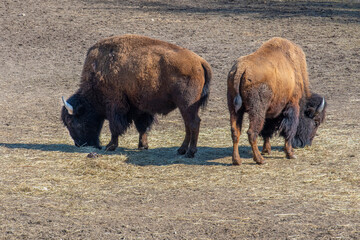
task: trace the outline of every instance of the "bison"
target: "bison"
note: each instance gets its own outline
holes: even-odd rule
[[[318,94],[310,92],[305,55],[301,48],[287,39],[279,38],[273,38],[266,42],[255,52],[246,56],[240,57],[229,72],[227,82],[227,89],[228,107],[230,114],[231,133],[233,142],[233,149],[232,160],[234,165],[240,165],[241,161],[238,149],[239,137],[240,137],[244,113],[248,112],[249,120],[248,139],[252,149],[254,161],[258,164],[265,163],[257,145],[258,134],[264,138],[262,154],[271,153],[270,139],[274,133],[278,133],[285,138],[285,145],[284,150],[288,159],[295,158],[293,148],[310,145],[320,124],[325,120],[326,100]]]
[[[181,146],[178,150],[178,154],[186,154],[186,157],[193,157],[197,151],[197,145],[200,123],[198,112],[200,107],[205,107],[209,96],[209,89],[212,73],[210,65],[202,58],[193,52],[184,48],[162,41],[143,36],[127,34],[127,35],[110,37],[99,41],[88,50],[81,76],[80,86],[76,93],[67,100],[63,100],[64,104],[61,115],[63,122],[77,146],[92,146],[100,148],[99,137],[105,119],[108,120],[111,133],[111,139],[105,150],[114,151],[118,145],[118,139],[133,122],[139,134],[139,149],[148,149],[147,134],[154,121],[155,114],[161,114],[165,115],[178,107],[185,124],[186,136]]]

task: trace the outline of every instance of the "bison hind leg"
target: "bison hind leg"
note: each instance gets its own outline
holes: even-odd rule
[[[180,148],[177,150],[178,154],[183,155],[187,152],[190,141],[190,135],[191,137],[190,129],[185,122],[185,130],[186,132],[184,140]]]
[[[249,128],[247,132],[248,136],[248,139],[252,149],[253,155],[253,160],[258,164],[264,164],[265,162],[259,151],[257,144],[257,138],[260,133],[264,123],[264,119],[262,116],[265,114],[257,115],[259,114],[254,114],[254,112],[249,112]]]
[[[246,98],[244,98],[244,103],[246,99],[249,117],[249,128],[247,132],[248,136],[248,139],[252,149],[254,161],[258,164],[264,164],[265,162],[259,151],[257,144],[257,138],[261,133],[266,134],[268,139],[272,133],[268,133],[269,128],[267,126],[264,131],[265,118],[267,109],[272,96],[272,92],[270,88],[265,84],[260,84],[257,88],[253,88],[252,90],[248,92]]]
[[[152,125],[155,119],[153,115],[146,113],[141,113],[136,116],[134,120],[135,126],[137,130],[139,133],[139,140],[138,149],[142,150],[144,149],[148,149],[148,143],[147,136],[147,132],[150,131]]]
[[[197,152],[197,144],[198,138],[201,119],[198,115],[198,110],[199,112],[200,105],[196,103],[185,109],[181,108],[180,107],[180,111],[184,120],[186,133],[184,140],[181,146],[178,150],[179,155],[184,155],[185,153],[185,157],[189,158],[193,158],[194,157],[196,152]]]

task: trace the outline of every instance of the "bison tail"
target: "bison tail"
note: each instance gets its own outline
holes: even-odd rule
[[[239,112],[237,111],[241,108],[242,104],[242,99],[240,95],[241,94],[237,94],[235,98],[234,97],[234,102],[235,112]]]
[[[200,105],[202,108],[203,109],[205,108],[208,102],[210,91],[210,84],[212,76],[212,71],[210,65],[205,61],[201,63],[204,70],[204,74],[205,82],[202,91],[200,101]]]
[[[236,95],[234,99],[234,102],[235,112],[239,112],[238,111],[242,106],[242,98],[240,94],[242,88],[245,80],[246,71],[243,71],[241,75],[242,76],[237,75],[241,73],[240,71],[236,71],[235,74],[234,78],[240,78],[238,82],[237,80],[234,87],[235,87],[235,89]]]

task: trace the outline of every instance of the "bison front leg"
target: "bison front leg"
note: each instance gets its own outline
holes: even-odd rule
[[[285,140],[285,145],[284,150],[287,158],[290,159],[296,159],[296,154],[295,156],[294,151],[293,149],[290,141],[289,140]]]
[[[148,146],[147,133],[151,128],[152,123],[153,125],[154,120],[154,116],[150,114],[144,113],[137,116],[134,121],[136,128],[139,133],[139,138],[138,149],[141,150],[148,149]]]
[[[267,154],[271,154],[271,147],[270,140],[275,132],[276,132],[277,127],[280,123],[278,118],[274,118],[276,119],[266,119],[264,125],[264,126],[260,134],[263,137],[264,141],[262,152],[263,155]]]
[[[241,110],[239,110],[238,114],[237,114],[232,111],[230,114],[230,118],[231,132],[233,144],[233,150],[232,159],[233,165],[241,165],[242,162],[240,158],[238,147],[240,137],[241,133],[242,124],[244,112]]]
[[[106,151],[115,151],[118,146],[118,136],[120,135],[112,134],[111,135],[111,141],[107,144],[106,149]]]
[[[299,119],[299,114],[300,108],[298,104],[293,103],[289,103],[287,107],[285,109],[283,113],[284,117],[282,121],[280,126],[281,134],[285,139],[285,142],[284,151],[288,159],[295,159],[296,157],[293,150],[292,145],[291,143],[296,133],[298,125]]]
[[[265,137],[264,140],[263,148],[261,154],[265,155],[266,154],[271,154],[271,150],[270,137]]]
[[[107,146],[106,147],[106,151],[114,151],[118,146],[118,137],[122,135],[127,129],[130,126],[131,120],[129,120],[128,116],[125,112],[125,114],[121,113],[124,112],[114,107],[108,114],[109,125],[111,133],[111,140]]]
[[[141,150],[146,150],[148,149],[148,145],[147,134],[146,132],[142,133],[139,133],[139,138],[138,149]]]

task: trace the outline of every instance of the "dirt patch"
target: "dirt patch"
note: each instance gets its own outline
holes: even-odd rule
[[[359,152],[360,54],[360,3],[356,1],[341,2],[337,1],[154,1],[12,1],[4,0],[0,9],[0,73],[0,111],[0,238],[7,239],[254,239],[360,239],[360,162]],[[202,118],[199,141],[199,152],[194,160],[175,155],[184,135],[183,123],[178,110],[160,119],[149,136],[150,150],[136,151],[138,135],[133,128],[120,138],[120,148],[113,153],[87,148],[76,148],[60,120],[61,96],[70,96],[77,88],[83,63],[87,49],[100,38],[126,33],[142,34],[183,46],[199,54],[211,64],[214,73],[208,108],[200,114]],[[320,129],[312,147],[296,150],[297,160],[286,160],[282,151],[283,139],[273,139],[273,153],[266,158],[268,165],[258,166],[254,164],[245,134],[240,139],[240,154],[245,163],[240,167],[231,166],[231,141],[226,99],[226,76],[235,59],[255,51],[264,41],[276,36],[285,37],[302,46],[307,57],[312,90],[325,96],[329,105],[326,123]],[[100,138],[104,146],[111,139],[106,125]],[[88,158],[89,152],[100,157]]]

